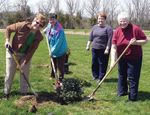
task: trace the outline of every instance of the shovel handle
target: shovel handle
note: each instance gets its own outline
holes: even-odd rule
[[[54,61],[52,57],[50,57],[51,62],[53,71],[54,71],[55,79],[56,77],[56,82],[57,82],[59,78],[58,77],[55,67]],[[48,49],[49,53],[51,53],[51,50],[49,46],[49,42],[47,36],[45,36]]]
[[[99,83],[97,87],[95,89],[90,95],[90,96],[94,96],[96,92],[99,88],[102,83],[105,79],[110,73],[118,62],[125,53],[130,46],[131,46],[131,43],[129,43],[121,54],[117,59],[113,65],[108,71],[103,78]]]
[[[19,69],[19,70],[23,76],[23,77],[28,85],[28,86],[32,91],[35,96],[38,97],[38,95],[31,86],[23,71],[18,61],[14,51],[10,45],[6,45],[6,47],[10,53],[11,53],[13,58],[17,65]]]

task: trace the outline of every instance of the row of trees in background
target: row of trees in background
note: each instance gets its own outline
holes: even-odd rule
[[[130,17],[131,21],[139,25],[145,29],[149,29],[150,27],[150,0],[120,0],[120,2],[117,0],[82,0],[84,1],[78,0],[43,0],[39,1],[36,6],[38,10],[37,12],[30,10],[32,9],[32,5],[29,6],[29,0],[16,0],[16,3],[12,4],[11,4],[10,0],[0,0],[0,27],[3,28],[7,25],[15,22],[24,20],[30,17],[31,19],[38,12],[44,13],[48,18],[49,12],[54,12],[58,14],[58,18],[61,23],[63,24],[64,28],[70,28],[68,29],[79,28],[89,28],[94,24],[96,23],[96,14],[99,12],[103,12],[107,13],[108,17],[107,20],[108,24],[109,24],[114,27],[117,25],[117,16],[119,12],[124,10],[128,12]],[[62,10],[65,7],[66,11]],[[64,7],[61,7],[63,4]]]

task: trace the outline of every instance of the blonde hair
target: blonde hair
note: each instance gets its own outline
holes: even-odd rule
[[[41,23],[42,21],[42,27],[44,27],[46,23],[46,18],[43,14],[39,13],[38,13],[35,18],[36,19],[40,21]]]
[[[98,13],[97,15],[97,19],[99,16],[103,17],[106,21],[107,15],[107,14],[103,12],[102,13]]]

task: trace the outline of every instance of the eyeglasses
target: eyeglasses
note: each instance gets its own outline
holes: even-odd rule
[[[40,27],[44,27],[43,26],[40,22],[36,21],[36,24],[40,26]]]

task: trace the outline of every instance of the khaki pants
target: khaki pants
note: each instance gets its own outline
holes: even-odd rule
[[[13,80],[16,70],[17,66],[13,58],[10,53],[6,50],[6,74],[5,78],[4,91],[5,94],[9,94],[10,93]],[[20,77],[20,92],[23,93],[27,93],[28,89],[28,85],[25,80],[23,76],[21,74]],[[30,60],[22,69],[28,81],[29,72],[30,64]],[[24,55],[25,54],[21,54],[17,53],[16,56],[19,61]]]

